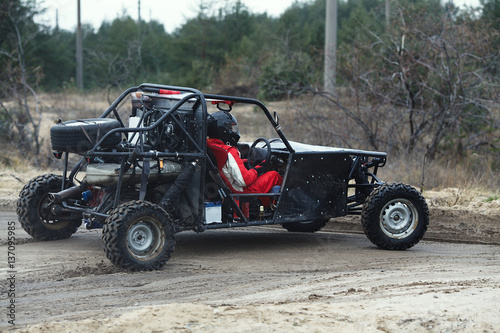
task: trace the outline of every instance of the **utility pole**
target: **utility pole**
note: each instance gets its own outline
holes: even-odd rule
[[[387,32],[390,28],[390,0],[385,0],[385,10],[386,26]]]
[[[326,14],[325,18],[326,22],[325,29],[324,69],[324,92],[333,94],[335,90],[336,66],[337,25],[337,0],[326,0]]]
[[[141,21],[141,2],[142,1],[138,0],[138,21],[139,25]]]
[[[83,90],[83,67],[82,42],[81,19],[81,13],[80,0],[77,0],[77,21],[76,44],[76,81],[77,89]]]

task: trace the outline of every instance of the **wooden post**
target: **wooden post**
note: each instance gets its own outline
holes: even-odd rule
[[[76,44],[76,84],[78,89],[81,90],[83,89],[83,54],[82,56],[83,51],[82,42],[81,19],[80,0],[77,0],[77,21]]]
[[[138,24],[142,23],[141,22],[141,2],[142,1],[138,0]]]
[[[390,28],[390,0],[385,0],[385,12],[386,26],[387,32]]]
[[[337,32],[337,0],[326,0],[326,14],[325,18],[326,22],[325,27],[324,72],[324,91],[327,93],[333,94],[335,90],[336,66],[336,54]]]

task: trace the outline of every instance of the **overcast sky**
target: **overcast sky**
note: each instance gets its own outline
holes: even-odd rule
[[[141,18],[146,21],[155,20],[163,24],[167,32],[171,33],[177,28],[181,26],[187,19],[195,17],[200,0],[140,0],[141,4]],[[138,0],[81,0],[81,19],[83,24],[91,24],[94,28],[98,29],[103,21],[111,21],[125,13],[137,20],[138,12]],[[54,28],[56,20],[56,9],[58,9],[59,27],[66,30],[71,30],[75,29],[77,20],[77,13],[76,8],[77,0],[37,0],[47,10],[45,14],[38,18],[39,22],[44,23]],[[311,2],[306,0],[242,0],[252,13],[262,13],[267,12],[269,16],[277,17],[295,2]],[[454,2],[460,5],[464,4],[477,6],[480,0],[454,0]],[[212,1],[204,1],[206,4],[212,2],[216,8],[224,4],[224,0]]]
[[[172,32],[186,22],[187,19],[195,17],[198,10],[198,6],[201,0],[140,0],[141,6],[141,18],[146,21],[155,20],[163,24],[167,32]],[[81,17],[82,23],[90,23],[93,27],[98,28],[103,21],[111,21],[120,16],[125,12],[134,19],[137,19],[138,13],[138,0],[81,0]],[[77,0],[39,0],[40,4],[47,9],[46,13],[38,19],[42,22],[51,26],[55,26],[56,9],[58,9],[59,23],[60,28],[68,30],[72,30],[76,27],[77,15],[76,8]],[[268,15],[277,17],[296,0],[242,0],[252,13],[263,13],[267,11]],[[206,3],[215,3],[214,8],[222,6],[224,1],[203,1]]]

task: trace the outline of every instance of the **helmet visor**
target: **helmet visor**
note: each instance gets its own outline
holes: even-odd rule
[[[240,134],[239,132],[239,128],[238,124],[233,123],[231,126],[231,131],[234,133],[239,135]]]

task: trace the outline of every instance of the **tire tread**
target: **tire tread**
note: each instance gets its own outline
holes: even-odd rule
[[[112,211],[108,217],[103,227],[102,236],[102,243],[107,258],[116,266],[132,271],[146,271],[157,270],[163,267],[170,258],[175,246],[175,242],[173,222],[168,213],[157,205],[146,201],[135,200],[122,204]],[[141,262],[132,257],[128,252],[126,242],[126,222],[129,217],[144,209],[149,214],[162,214],[165,218],[163,225],[166,238],[166,243],[161,255],[157,258],[148,262]]]
[[[44,174],[31,179],[23,188],[20,192],[17,204],[16,212],[18,216],[18,220],[24,230],[37,241],[45,241],[65,239],[68,238],[77,231],[82,221],[72,221],[66,226],[58,230],[47,229],[40,221],[40,216],[38,216],[38,206],[43,196],[51,191],[56,190],[61,186],[62,180],[62,176],[51,174]]]
[[[372,243],[380,248],[391,250],[405,250],[410,248],[417,244],[423,237],[427,230],[429,222],[429,210],[426,201],[416,189],[408,185],[399,183],[387,184],[378,187],[369,195],[364,204],[361,216],[363,229],[366,236]],[[403,239],[392,239],[383,233],[380,226],[380,221],[379,214],[383,207],[388,201],[397,198],[403,198],[411,201],[415,206],[419,214],[419,220],[416,229],[407,237]]]

